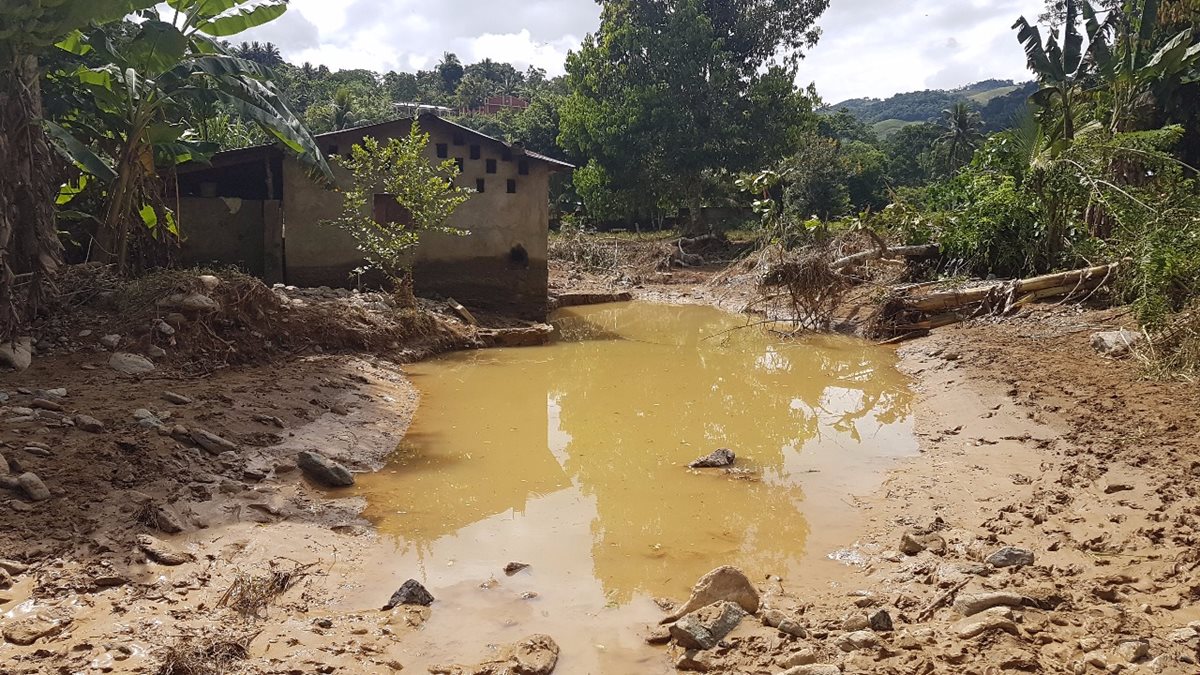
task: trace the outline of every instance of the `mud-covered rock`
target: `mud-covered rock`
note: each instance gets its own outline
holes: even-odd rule
[[[110,358],[108,364],[110,368],[127,375],[141,375],[153,372],[156,368],[153,363],[146,358],[140,355],[124,352],[115,352]]]
[[[871,631],[867,630],[862,630],[844,634],[837,641],[837,646],[843,651],[850,652],[862,649],[872,649],[879,646],[881,641],[878,635]]]
[[[732,466],[736,459],[735,454],[731,449],[720,448],[705,456],[692,461],[688,466],[691,468],[715,468]]]
[[[43,501],[51,498],[51,493],[40,477],[31,472],[27,472],[18,476],[17,480],[20,487],[25,494],[33,501]]]
[[[305,451],[297,454],[297,465],[310,478],[323,485],[331,487],[344,487],[353,485],[355,481],[352,474],[341,464],[315,451]]]
[[[103,433],[106,429],[104,424],[97,419],[88,415],[80,414],[73,418],[74,423],[77,428],[90,433]]]
[[[1091,343],[1094,349],[1100,354],[1114,357],[1126,354],[1144,340],[1143,334],[1137,332],[1122,329],[1115,331],[1105,331],[1094,333],[1091,338]]]
[[[778,674],[781,675],[839,675],[843,672],[839,666],[832,664],[805,664],[794,666]]]
[[[735,603],[748,613],[753,614],[758,611],[760,603],[760,595],[743,572],[731,566],[722,566],[711,571],[697,581],[688,600],[662,623],[668,623],[705,606],[722,601],[727,601]]]
[[[503,649],[499,657],[472,666],[454,665],[429,667],[429,673],[436,675],[550,675],[555,669],[559,656],[559,646],[549,635],[535,634]]]
[[[999,630],[1015,635],[1019,633],[1016,624],[1010,619],[1001,614],[990,612],[985,612],[962,619],[953,626],[954,633],[961,639],[969,639],[987,633]]]
[[[193,428],[189,430],[189,438],[206,451],[214,455],[220,455],[221,453],[239,450],[236,444],[206,430],[198,428]]]
[[[166,542],[149,535],[142,534],[137,537],[137,546],[153,561],[165,565],[174,566],[186,563],[194,559],[192,555],[177,548]]]
[[[412,578],[403,583],[399,589],[393,593],[389,600],[381,609],[389,610],[399,605],[410,605],[429,606],[436,600],[423,585]]]
[[[769,609],[761,612],[760,619],[764,625],[775,628],[781,632],[797,637],[806,637],[808,632],[802,624],[791,615],[777,609]]]
[[[984,561],[996,568],[1031,565],[1034,563],[1034,555],[1032,551],[1016,547],[1006,546],[990,554]]]
[[[675,642],[686,649],[708,650],[714,647],[739,624],[746,613],[741,607],[734,603],[726,601],[721,601],[685,615],[670,627],[670,634]]]
[[[698,649],[687,649],[676,659],[674,665],[676,670],[684,672],[707,672],[713,669],[714,665],[714,661],[712,655],[706,651]]]
[[[6,641],[14,645],[25,646],[34,644],[37,640],[57,632],[70,622],[70,618],[48,615],[36,614],[11,621],[6,623],[0,633]]]
[[[970,616],[992,608],[1001,606],[1018,607],[1023,604],[1023,596],[1009,591],[994,591],[990,592],[959,592],[953,603],[953,609],[964,616]]]

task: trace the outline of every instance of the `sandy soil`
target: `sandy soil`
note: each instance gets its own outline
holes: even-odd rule
[[[1116,312],[1048,306],[1002,322],[943,329],[897,349],[921,399],[915,413],[923,454],[897,465],[880,489],[860,497],[843,538],[845,566],[822,566],[805,578],[761,580],[764,603],[795,620],[799,637],[747,619],[714,650],[690,654],[675,646],[647,647],[652,662],[728,673],[792,673],[1200,672],[1200,549],[1196,544],[1200,505],[1196,486],[1200,473],[1200,395],[1194,385],[1143,380],[1136,362],[1101,359],[1087,344],[1092,332],[1126,318]],[[26,373],[2,376],[0,388],[12,395],[0,413],[0,450],[12,471],[35,471],[50,489],[51,499],[36,502],[0,488],[0,673],[161,672],[165,658],[180,664],[229,660],[229,673],[388,672],[404,667],[396,637],[421,625],[431,609],[367,607],[373,581],[364,575],[387,551],[351,499],[329,499],[302,479],[293,459],[299,450],[317,449],[360,471],[375,469],[403,433],[418,397],[395,364],[364,356],[309,356],[272,365],[223,370],[204,377],[120,376],[104,367],[108,353],[93,348],[40,360]],[[719,293],[695,285],[706,276],[701,270],[620,288],[651,299],[736,305],[746,298],[737,287]],[[175,425],[206,430],[238,445],[231,453],[213,454],[170,435]],[[1032,552],[1034,563],[1000,568],[982,562],[1005,545]],[[177,566],[155,562],[138,542],[150,534],[187,559]],[[966,601],[995,590],[1005,605],[965,618]],[[79,414],[95,417],[106,429],[94,434],[59,419]],[[559,288],[605,290],[598,280],[557,278]],[[163,422],[163,431],[138,423],[137,409],[147,409]],[[35,397],[63,407],[29,415]],[[189,403],[167,403],[165,390],[188,396]],[[922,546],[899,551],[906,532]]]

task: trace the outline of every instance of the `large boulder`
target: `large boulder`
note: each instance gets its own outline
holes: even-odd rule
[[[722,566],[711,571],[699,579],[693,588],[690,598],[670,616],[661,623],[670,623],[696,610],[721,601],[727,601],[735,603],[748,613],[753,614],[758,611],[760,603],[759,594],[744,573],[731,566]]]
[[[323,485],[331,487],[344,487],[353,485],[355,481],[351,473],[342,465],[316,451],[302,451],[297,458],[297,464],[302,471],[313,480]]]

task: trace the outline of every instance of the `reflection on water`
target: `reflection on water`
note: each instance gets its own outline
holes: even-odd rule
[[[397,566],[437,587],[474,587],[494,574],[511,586],[537,588],[543,619],[561,611],[591,612],[638,603],[657,595],[683,596],[697,577],[719,564],[736,564],[752,575],[798,573],[807,556],[827,553],[808,550],[816,527],[836,527],[847,494],[870,487],[888,458],[916,451],[907,422],[910,396],[887,351],[849,339],[822,336],[787,342],[757,328],[732,329],[747,321],[708,307],[626,303],[561,311],[554,320],[562,339],[547,347],[456,353],[409,368],[424,398],[410,432],[385,471],[360,478],[360,492],[369,498],[368,516],[396,540]],[[744,480],[716,471],[692,472],[684,465],[719,446],[735,450],[738,467],[754,469],[756,480]],[[511,558],[533,564],[528,576],[508,581],[497,570]]]

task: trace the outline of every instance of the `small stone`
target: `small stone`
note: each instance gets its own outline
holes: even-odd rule
[[[11,575],[15,576],[23,574],[28,570],[28,565],[14,560],[6,559],[0,559],[0,569]]]
[[[1174,642],[1185,643],[1200,637],[1200,632],[1190,627],[1184,627],[1168,633],[1167,638]]]
[[[646,644],[655,645],[664,645],[671,641],[671,635],[668,627],[659,625],[655,625],[648,627],[644,640]]]
[[[80,338],[90,337],[93,333],[93,331],[89,329],[83,329],[76,335]]]
[[[92,433],[103,433],[105,430],[105,425],[95,418],[90,416],[81,414],[75,416],[73,420],[76,427],[84,431]]]
[[[1029,550],[1008,546],[1000,549],[994,552],[985,559],[985,562],[997,568],[1031,565],[1034,563],[1034,554]]]
[[[189,436],[191,440],[208,452],[214,455],[218,455],[224,452],[235,451],[239,449],[237,445],[221,437],[206,430],[198,428],[194,428],[189,431]]]
[[[1102,652],[1094,651],[1084,655],[1083,659],[1085,663],[1099,669],[1104,670],[1108,668],[1108,659]]]
[[[10,468],[9,464],[4,456],[0,453],[0,476],[5,476],[10,473]]]
[[[985,633],[997,630],[1002,630],[1014,635],[1018,634],[1017,626],[1013,621],[1002,616],[990,613],[983,613],[975,616],[971,616],[961,620],[953,626],[953,630],[960,639],[970,639]]]
[[[796,666],[814,664],[817,660],[817,656],[815,652],[812,648],[806,647],[799,651],[789,655],[779,664],[785,668],[792,668]]]
[[[117,334],[111,334],[100,337],[99,342],[102,346],[108,349],[114,349],[121,343],[121,336]]]
[[[136,540],[139,548],[145,552],[150,559],[161,564],[171,566],[179,565],[193,560],[193,556],[172,546],[166,542],[149,535],[138,535]]]
[[[30,337],[21,337],[11,342],[0,344],[0,364],[18,372],[26,370],[32,362],[32,341]]]
[[[890,632],[894,630],[893,622],[889,613],[885,609],[880,609],[871,615],[869,619],[869,624],[871,629],[877,632]]]
[[[1023,603],[1023,597],[1015,593],[1004,591],[991,592],[959,593],[953,603],[954,610],[965,616],[971,616],[997,606],[1020,607]]]
[[[735,603],[723,601],[685,615],[670,627],[670,633],[675,642],[686,649],[711,649],[735,628],[746,615],[745,611]]]
[[[45,390],[44,395],[55,398],[64,398],[67,396],[68,392],[66,388],[60,388],[54,388]]]
[[[881,643],[880,639],[874,632],[866,630],[861,630],[844,634],[838,640],[837,645],[843,651],[850,652],[861,649],[868,649],[876,647]]]
[[[297,464],[304,473],[320,484],[331,487],[344,487],[354,485],[353,475],[341,464],[315,451],[305,451],[298,454],[297,459]]]
[[[867,616],[857,613],[853,613],[845,618],[841,626],[842,630],[851,632],[868,629],[870,625],[870,622]]]
[[[168,324],[178,329],[187,322],[187,317],[181,313],[174,312],[166,315],[165,320]]]
[[[180,405],[185,405],[190,404],[194,401],[189,397],[171,391],[167,391],[162,394],[163,399],[173,404]]]
[[[152,345],[147,348],[146,352],[149,357],[154,358],[164,358],[167,354],[166,350],[156,345]]]
[[[31,472],[27,472],[20,475],[17,480],[21,488],[30,499],[34,501],[43,501],[51,498],[52,495],[40,477]]]
[[[1144,659],[1149,655],[1149,646],[1147,642],[1143,640],[1131,640],[1122,642],[1115,648],[1113,661],[1118,662],[1131,663],[1135,663]]]
[[[680,671],[691,672],[706,672],[712,669],[713,665],[712,656],[705,651],[696,649],[688,649],[675,660],[675,668]]]
[[[197,278],[206,291],[210,292],[216,289],[221,283],[221,279],[214,275],[209,275],[199,275]]]
[[[692,461],[688,466],[691,468],[715,468],[731,466],[735,460],[735,454],[731,450],[722,448],[714,451],[710,454]]]
[[[15,645],[24,646],[32,645],[39,639],[52,634],[59,630],[68,623],[70,619],[57,619],[39,615],[32,615],[7,623],[1,632],[5,640]]]
[[[99,576],[93,579],[93,583],[96,587],[103,588],[110,588],[124,585],[130,582],[126,577],[115,575],[105,575],[103,576]]]
[[[676,620],[681,617],[702,607],[724,600],[734,602],[749,614],[757,613],[760,602],[760,596],[744,573],[732,566],[722,566],[711,571],[699,579],[693,588],[690,598],[670,616],[665,619],[664,623]]]
[[[926,550],[925,545],[911,532],[906,532],[902,534],[899,546],[899,551],[904,554],[910,556],[914,556]]]
[[[1123,355],[1129,352],[1131,348],[1139,344],[1143,339],[1143,334],[1123,329],[1116,331],[1106,331],[1094,333],[1091,339],[1091,344],[1096,351],[1103,355],[1115,357]]]
[[[220,310],[220,305],[212,298],[206,295],[199,293],[191,293],[179,300],[177,306],[181,309],[188,312],[214,312]]]
[[[155,330],[165,336],[173,336],[176,332],[175,328],[165,321],[160,319],[155,323]]]
[[[1120,492],[1134,490],[1133,486],[1125,483],[1110,483],[1105,487],[1104,494],[1114,494]]]
[[[777,609],[769,609],[762,612],[760,618],[763,624],[775,628],[781,632],[796,637],[806,637],[808,633],[805,627],[792,616]]]
[[[63,405],[57,402],[42,398],[34,398],[29,405],[33,408],[58,412],[63,412]]]
[[[109,361],[109,367],[122,373],[129,375],[141,375],[154,371],[155,367],[153,363],[146,358],[140,355],[123,352],[114,352]]]
[[[503,569],[506,575],[511,576],[529,567],[529,564],[514,561],[506,564]]]
[[[382,610],[389,610],[399,605],[412,605],[429,606],[436,600],[423,585],[413,579],[409,579],[392,595],[387,604],[383,606]]]

